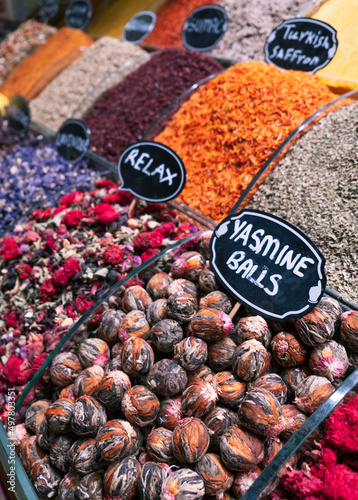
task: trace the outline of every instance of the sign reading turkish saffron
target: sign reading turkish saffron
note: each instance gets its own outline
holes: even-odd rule
[[[217,5],[204,5],[192,11],[185,23],[182,32],[182,38],[184,47],[191,50],[202,51],[208,51],[215,47],[217,44],[224,36],[228,26],[228,18],[224,7],[221,7]]]
[[[124,29],[123,36],[123,41],[129,42],[135,44],[139,44],[150,34],[154,27],[156,22],[156,13],[149,11],[141,11],[132,17],[126,25]]]
[[[220,282],[237,300],[264,317],[280,321],[304,315],[314,308],[323,294],[326,284],[324,269],[325,259],[314,243],[299,230],[284,220],[270,214],[256,210],[244,209],[238,214],[226,217],[215,229],[210,244],[211,253],[210,264]]]
[[[38,13],[39,18],[41,22],[47,22],[53,19],[57,14],[59,10],[59,0],[42,0],[42,3]]]
[[[56,135],[54,144],[57,151],[60,156],[70,163],[77,163],[84,157],[88,150],[90,142],[90,131],[86,125],[82,121],[74,119],[67,119],[60,127]]]
[[[65,23],[67,27],[75,28],[80,30],[84,30],[88,25],[91,19],[92,15],[92,4],[90,0],[71,0],[66,9],[65,14]]]
[[[24,132],[29,128],[31,118],[30,114],[30,110],[26,99],[19,95],[14,95],[10,100],[6,110],[6,119],[7,117],[9,127],[13,132],[18,133]]]
[[[179,156],[172,150],[163,144],[150,141],[142,141],[134,144],[129,147],[122,153],[118,164],[119,176],[122,182],[121,189],[126,190],[138,197],[147,201],[156,202],[161,202],[168,201],[174,198],[181,192],[185,185],[186,179],[186,171],[183,163]]]
[[[314,73],[318,70],[324,68],[333,58],[337,50],[338,42],[336,35],[336,30],[331,26],[319,20],[308,18],[293,18],[295,19],[286,20],[272,31],[267,40],[265,46],[265,61],[275,65],[283,69],[291,69],[310,73]]]

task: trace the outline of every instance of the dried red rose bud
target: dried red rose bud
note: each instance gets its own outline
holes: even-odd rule
[[[73,392],[76,398],[85,395],[94,395],[100,382],[102,381],[104,375],[104,371],[102,367],[95,365],[84,369],[77,377],[74,382],[73,387]]]
[[[102,319],[97,331],[97,336],[104,341],[110,346],[113,346],[118,340],[118,335],[121,321],[125,315],[122,311],[118,311],[112,309],[107,311],[103,314]]]
[[[182,254],[179,258],[175,260],[171,268],[171,275],[176,279],[181,278],[190,280],[196,283],[201,272],[205,266],[205,260],[203,256],[199,253],[194,251],[190,251]]]
[[[232,473],[222,463],[220,456],[212,453],[207,453],[195,464],[195,471],[203,477],[205,488],[205,493],[209,495],[215,495],[220,494],[231,487],[234,478]]]
[[[154,393],[163,397],[171,397],[182,393],[187,385],[188,378],[185,370],[177,363],[168,359],[163,359],[154,364],[146,378],[146,384]]]
[[[285,403],[287,399],[287,387],[282,378],[278,375],[274,373],[268,373],[263,375],[257,379],[248,384],[247,390],[262,388],[267,390],[273,394],[277,398],[281,405]]]
[[[182,463],[194,463],[200,460],[200,459],[206,452],[210,443],[210,439],[208,429],[200,419],[196,418],[187,418],[182,420],[174,430],[172,438],[172,448],[174,456]]]
[[[89,500],[87,499],[96,500],[103,500],[104,493],[103,489],[103,485],[102,476],[98,473],[94,472],[81,478],[74,495],[75,500]]]
[[[45,457],[45,454],[38,444],[35,435],[31,436],[27,436],[22,442],[19,447],[19,457],[22,464],[27,474],[29,475],[32,467],[35,463],[39,461]]]
[[[272,353],[275,360],[279,365],[288,368],[301,365],[307,362],[308,358],[308,350],[305,344],[292,334],[285,332],[280,332],[272,338],[271,347]]]
[[[56,497],[58,489],[62,476],[56,468],[52,466],[50,461],[48,458],[44,458],[36,462],[32,467],[30,473],[30,478],[33,486],[36,492],[40,498],[49,498]]]
[[[230,426],[238,424],[238,418],[236,413],[226,408],[222,408],[217,406],[209,412],[206,416],[204,420],[205,424],[212,433],[210,434],[211,443],[214,448],[218,448],[220,441],[221,437],[227,430]]]
[[[145,463],[142,467],[138,486],[139,492],[139,497],[143,500],[161,500],[161,496],[163,484],[165,479],[167,475],[162,465],[150,461]]]
[[[122,307],[125,312],[128,313],[133,310],[146,311],[148,307],[152,302],[152,299],[147,291],[142,287],[138,285],[134,285],[126,289],[123,295],[122,300]]]
[[[103,367],[109,362],[110,358],[110,351],[107,343],[100,339],[91,338],[85,340],[80,344],[79,351],[79,359],[81,363],[84,368],[89,367],[93,365],[97,365]]]
[[[256,388],[247,392],[239,408],[238,415],[240,424],[256,434],[267,436],[274,436],[280,434],[283,429],[281,421],[282,406],[274,395],[270,392],[264,389],[256,389]]]
[[[228,296],[224,293],[216,289],[209,293],[200,299],[199,304],[199,309],[216,309],[228,314],[231,312],[233,306],[232,302]]]
[[[178,362],[185,370],[189,371],[193,371],[205,363],[208,357],[208,347],[206,343],[202,340],[198,338],[192,337],[187,337],[180,342],[175,345],[174,350],[174,360]]]
[[[69,451],[69,458],[74,469],[78,474],[83,475],[88,474],[95,471],[99,468],[98,464],[100,457],[100,455],[96,446],[96,438],[82,438],[74,442]]]
[[[283,438],[287,440],[291,438],[296,431],[305,423],[308,417],[303,413],[293,404],[289,404],[282,407],[282,412],[281,419],[283,426],[284,430],[281,434]]]
[[[212,370],[212,369],[207,366],[203,365],[202,365],[195,370],[188,373],[188,385],[191,385],[196,382],[210,382],[212,381],[215,374]]]
[[[91,437],[96,435],[100,427],[106,422],[107,418],[105,408],[95,399],[89,396],[82,396],[76,400],[71,418],[71,428],[77,435],[82,436]]]
[[[211,383],[205,382],[197,382],[186,388],[182,395],[182,410],[184,415],[188,417],[196,417],[200,418],[210,412],[214,407],[218,398],[217,392],[215,388]]]
[[[173,399],[166,399],[161,401],[157,419],[158,424],[168,429],[173,430],[177,426],[183,415],[182,413],[182,409],[181,396]]]
[[[198,306],[197,299],[191,295],[183,292],[179,292],[171,294],[167,301],[167,317],[175,320],[180,321],[184,323],[189,323],[193,319],[196,314],[198,310]]]
[[[190,323],[189,330],[191,334],[208,342],[214,342],[219,340],[226,336],[231,332],[233,325],[230,317],[225,313],[216,309],[202,309],[195,315]]]
[[[315,307],[314,309],[304,316],[295,320],[295,327],[298,334],[303,343],[309,346],[315,346],[333,338],[335,330],[335,321],[330,313],[322,309]]]
[[[201,476],[191,469],[183,468],[171,473],[164,481],[161,500],[201,500],[205,493],[205,489],[204,482]]]
[[[168,297],[174,294],[174,293],[183,292],[183,293],[191,295],[195,298],[197,298],[198,293],[197,286],[193,282],[186,279],[175,279],[169,286],[167,290],[168,292]]]
[[[347,347],[354,353],[358,353],[358,311],[348,311],[343,313],[340,318],[341,322],[341,326],[340,331],[342,340]]]
[[[121,401],[125,393],[131,386],[131,382],[127,374],[122,371],[118,370],[113,371],[108,373],[102,380],[97,389],[97,399],[105,406],[108,411],[113,411],[121,409]]]
[[[146,313],[146,318],[148,322],[150,325],[154,325],[163,320],[167,318],[167,299],[158,299],[148,306]]]
[[[268,368],[270,364],[270,357],[268,352],[261,342],[254,340],[250,340],[244,342],[236,348],[233,354],[233,361],[232,365],[233,371],[239,378],[245,381],[251,381],[261,376]]]
[[[170,430],[163,427],[159,427],[157,428],[153,428],[147,438],[146,448],[149,460],[154,460],[158,462],[169,462],[173,459],[173,455],[172,440],[173,432]]]
[[[223,371],[225,372],[220,372],[215,375],[214,380],[215,386],[217,390],[219,401],[226,406],[233,409],[237,409],[244,396],[246,389],[246,384],[243,382],[236,379],[233,373],[228,371]]]
[[[236,499],[240,499],[248,490],[256,480],[262,471],[260,467],[256,467],[252,469],[253,470],[238,473],[235,478],[232,488]],[[265,498],[272,493],[277,486],[278,482],[278,478],[277,480],[273,480],[257,498],[260,499]]]
[[[70,399],[66,398],[62,398],[53,402],[46,411],[46,416],[50,430],[55,433],[65,433],[69,432],[71,428],[70,424],[74,409],[74,402]]]
[[[313,348],[310,355],[309,366],[313,374],[327,378],[331,382],[343,376],[347,370],[349,364],[346,350],[344,346],[332,340],[333,341],[328,341]]]
[[[224,433],[220,441],[220,455],[224,464],[231,469],[239,471],[246,471],[251,469],[261,462],[264,457],[264,450],[263,443],[260,438],[256,435],[235,425],[233,425]]]
[[[143,339],[138,337],[128,339],[124,342],[121,357],[122,367],[123,371],[132,377],[136,377],[148,373],[154,363],[154,354],[152,349],[148,343]]]
[[[304,378],[311,374],[308,366],[304,365],[296,368],[290,368],[286,369],[281,372],[281,377],[287,386],[288,392],[287,391],[288,400],[291,401],[295,398],[295,389]]]
[[[133,457],[128,457],[119,462],[115,463],[109,466],[104,475],[103,482],[105,494],[111,497],[116,497],[128,500],[134,500],[138,498],[138,484],[141,470],[139,462]]]
[[[155,420],[159,411],[160,404],[158,399],[153,392],[146,387],[141,385],[137,385],[129,389],[124,395],[121,404],[121,406],[123,413],[129,422],[140,427],[154,423]]]
[[[27,429],[34,433],[36,432],[36,424],[39,413],[43,414],[48,408],[50,404],[50,400],[38,400],[30,405],[26,412],[25,419],[25,425]]]
[[[334,392],[334,388],[327,378],[311,375],[304,379],[296,388],[296,397],[293,403],[304,412],[308,414],[312,413]]]
[[[231,368],[233,359],[233,354],[237,346],[231,338],[227,337],[215,342],[208,344],[208,357],[207,362],[210,367],[215,371],[219,371]]]
[[[60,387],[64,387],[72,383],[78,375],[82,370],[83,368],[78,357],[74,354],[69,352],[65,352],[59,354],[53,359],[50,370],[50,374],[52,382],[56,385]]]
[[[208,294],[217,290],[218,290],[219,286],[214,273],[210,270],[209,269],[205,269],[200,272],[197,283],[199,291],[203,294]],[[210,306],[203,306],[206,307],[212,307]]]
[[[115,419],[106,422],[99,430],[96,437],[96,443],[97,449],[102,457],[104,459],[111,462],[120,460],[132,454],[137,447],[137,441],[142,439],[141,436],[140,431],[125,420]]]
[[[64,476],[59,485],[57,493],[58,497],[58,500],[66,500],[71,498],[74,499],[75,491],[80,481],[80,477],[75,471],[70,471]]]
[[[69,470],[71,463],[69,457],[69,451],[73,444],[73,439],[68,436],[64,436],[60,435],[55,438],[52,443],[49,456],[51,463],[58,469],[65,473]]]
[[[176,321],[172,319],[165,319],[158,322],[151,328],[150,335],[151,340],[155,348],[159,351],[165,353],[169,353],[173,351],[175,345],[183,339],[183,330],[180,324]]]
[[[142,311],[133,310],[126,315],[121,322],[120,327],[122,329],[131,337],[140,337],[144,339],[148,339],[150,335],[150,326],[146,319],[145,313]]]
[[[258,315],[254,316],[249,316],[241,318],[239,320],[236,324],[234,329],[235,339],[238,345],[239,345],[248,340],[255,340],[261,342],[265,348],[269,347],[272,337],[271,332],[266,321],[263,317]]]
[[[151,295],[151,297],[155,300],[163,298],[167,298],[169,296],[168,289],[169,285],[174,281],[168,274],[163,272],[159,272],[154,275],[148,282],[146,288],[147,292]]]

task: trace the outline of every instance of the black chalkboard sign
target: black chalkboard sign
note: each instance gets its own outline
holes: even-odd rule
[[[135,44],[139,44],[150,34],[154,27],[156,22],[156,14],[150,11],[141,11],[132,17],[129,22],[125,25],[122,40],[128,42]]]
[[[270,214],[255,210],[244,209],[238,214],[226,217],[215,229],[210,244],[211,255],[210,264],[217,278],[229,293],[252,310],[266,318],[282,321],[290,318],[303,316],[315,307],[323,294],[326,284],[326,277],[324,271],[325,258],[313,243],[299,230],[284,220]]]
[[[16,133],[25,132],[28,128],[30,124],[31,116],[29,107],[27,102],[22,96],[16,95],[11,98],[8,105],[6,109],[6,116],[8,123],[9,128]]]
[[[42,22],[46,22],[52,20],[57,14],[59,10],[59,0],[42,0],[42,2],[39,10],[38,13],[39,20]]]
[[[265,46],[265,61],[275,65],[283,69],[291,69],[310,73],[314,73],[320,69],[324,68],[333,58],[337,50],[338,42],[335,29],[329,25],[321,21],[309,18],[293,18],[295,19],[286,20],[272,31],[267,40]]]
[[[186,179],[186,172],[183,162],[175,152],[163,144],[150,141],[142,141],[134,144],[129,147],[122,153],[118,164],[119,176],[122,182],[121,189],[129,191],[136,196],[147,201],[156,202],[161,202],[168,201],[174,198],[181,192],[185,185]]]
[[[67,119],[60,127],[56,135],[54,144],[57,151],[60,156],[70,163],[77,163],[84,157],[88,150],[90,142],[90,131],[82,121],[74,119]]]
[[[228,23],[228,18],[225,9],[217,5],[204,5],[192,11],[185,23],[182,32],[183,45],[188,49],[199,51],[206,51],[210,50],[216,46],[218,42],[222,39],[227,29]]]
[[[80,30],[84,30],[88,25],[91,19],[92,15],[92,4],[90,0],[71,0],[66,9],[65,14],[65,23],[67,27],[75,28]]]

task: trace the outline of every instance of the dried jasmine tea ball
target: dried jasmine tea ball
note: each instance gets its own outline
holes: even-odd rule
[[[264,440],[263,442],[264,446],[264,453],[265,455],[263,460],[260,464],[260,467],[264,468],[268,465],[270,461],[274,458],[281,449],[283,445],[279,437],[275,436],[267,436]]]
[[[214,386],[207,382],[197,382],[188,387],[185,390],[182,395],[182,410],[184,415],[188,417],[196,417],[200,418],[210,412],[214,407],[218,398],[218,394]]]
[[[304,379],[296,388],[296,397],[293,403],[301,410],[305,413],[310,414],[314,412],[334,391],[334,388],[327,378],[313,375],[311,375]]]
[[[146,462],[142,467],[139,481],[138,485],[139,493],[139,498],[142,500],[161,500],[161,496],[163,484],[165,479],[167,475],[162,465],[158,464],[154,462]]]
[[[146,339],[148,339],[150,335],[150,326],[146,319],[145,313],[142,311],[133,310],[126,315],[121,322],[120,327],[122,329],[131,337],[140,337]]]
[[[261,388],[267,390],[273,394],[277,398],[281,405],[285,403],[287,399],[287,387],[282,378],[278,375],[274,373],[268,373],[263,375],[257,379],[248,384],[248,390]]]
[[[74,500],[103,500],[104,493],[103,488],[103,483],[102,476],[96,472],[88,474],[81,478],[77,487],[74,493]]]
[[[120,356],[109,361],[110,362],[106,364],[104,368],[104,376],[107,376],[110,372],[115,371],[122,371],[122,364]]]
[[[146,311],[148,307],[152,302],[152,299],[147,291],[142,287],[138,285],[134,285],[126,289],[123,295],[122,300],[122,307],[125,312],[128,313],[133,310]]]
[[[60,387],[64,387],[72,383],[82,370],[83,368],[78,357],[75,354],[68,352],[57,354],[52,362],[50,370],[50,374],[52,382],[56,385]]]
[[[173,351],[175,345],[180,342],[183,338],[183,330],[180,324],[176,321],[172,319],[165,319],[158,322],[151,328],[150,335],[151,340],[155,348],[159,351],[165,353],[169,353]]]
[[[235,339],[238,345],[239,345],[248,340],[255,340],[261,342],[265,348],[269,347],[272,338],[272,334],[266,321],[263,317],[257,315],[255,316],[249,316],[241,318],[236,324],[234,330]]]
[[[125,420],[115,419],[106,422],[98,431],[96,439],[96,446],[103,459],[110,461],[115,461],[120,460],[134,453],[134,452],[137,447],[137,442],[141,440],[141,436],[140,431]]]
[[[245,381],[251,381],[261,376],[268,368],[270,364],[270,357],[268,352],[261,342],[254,340],[249,340],[244,342],[236,348],[233,354],[233,359],[232,368],[234,373],[241,379]]]
[[[233,493],[235,494],[235,498],[239,499],[244,495],[256,480],[262,471],[260,467],[256,467],[251,470],[238,473],[235,478],[232,488]],[[259,499],[266,499],[274,490],[277,486],[279,480],[277,479],[269,483],[269,484],[264,490],[262,494],[257,497]]]
[[[94,338],[90,338],[81,343],[79,349],[79,358],[81,363],[85,368],[89,367],[93,365],[97,365],[103,367],[109,362],[110,358],[110,351],[107,343],[100,339]]]
[[[46,411],[46,416],[50,430],[55,433],[66,433],[70,431],[71,427],[70,423],[74,410],[74,401],[68,398],[63,398],[53,402]]]
[[[280,434],[283,429],[281,420],[282,406],[274,395],[270,392],[264,389],[256,389],[256,388],[247,392],[238,410],[238,416],[240,424],[256,434],[267,436],[274,436]]]
[[[120,410],[121,406],[121,401],[125,393],[132,385],[130,380],[127,374],[119,370],[115,370],[110,372],[104,377],[99,385],[97,390],[97,394],[96,398],[105,406],[107,411],[112,411]]]
[[[341,322],[341,326],[340,331],[342,340],[347,347],[354,353],[358,353],[358,312],[353,310],[349,311],[343,313],[340,318]]]
[[[167,299],[162,298],[164,299],[158,299],[148,306],[146,313],[146,318],[148,322],[150,325],[154,325],[163,320],[167,318]]]
[[[153,428],[147,438],[146,449],[149,459],[159,462],[170,462],[174,458],[173,453],[172,440],[173,432],[170,430],[163,427],[159,427],[157,428]]]
[[[80,477],[75,471],[70,471],[64,476],[59,485],[57,494],[58,494],[57,500],[74,500],[75,498],[74,494],[77,487],[80,481]]]
[[[309,366],[314,375],[325,377],[331,382],[343,376],[346,372],[349,364],[347,352],[344,346],[334,341],[328,341],[317,346],[312,349],[309,360]]]
[[[168,287],[168,297],[176,293],[182,292],[186,294],[192,295],[192,297],[197,298],[198,293],[197,286],[192,281],[185,279],[175,279]]]
[[[185,370],[190,371],[194,370],[205,363],[208,357],[208,348],[206,342],[198,338],[192,337],[187,337],[180,342],[175,345],[174,350],[174,360],[178,362]]]
[[[73,439],[67,436],[61,436],[56,437],[53,441],[50,451],[49,458],[51,462],[55,467],[63,472],[67,472],[70,467],[69,451],[73,443]]]
[[[212,237],[213,231],[211,230],[206,230],[199,236],[198,241],[197,247],[199,252],[201,253],[206,260],[209,260],[210,256],[210,242]]]
[[[206,453],[195,465],[195,471],[203,478],[205,487],[205,493],[211,496],[218,495],[231,487],[234,478],[232,473],[223,464],[219,455],[211,453]]]
[[[194,251],[190,251],[182,254],[179,258],[175,260],[171,268],[171,276],[176,279],[182,278],[197,282],[198,279],[201,272],[205,267],[206,263],[204,257],[199,253]]]
[[[50,404],[50,400],[40,400],[36,401],[30,405],[26,412],[25,419],[25,428],[34,433],[36,432],[36,424],[39,414],[43,414],[48,408]]]
[[[20,444],[19,447],[19,452],[18,450],[20,460],[27,474],[29,475],[31,469],[34,464],[44,458],[45,454],[41,447],[38,445],[37,440],[35,435],[26,437]]]
[[[189,330],[191,334],[208,342],[214,342],[219,340],[226,336],[231,332],[233,325],[230,317],[225,313],[216,309],[209,309],[201,309],[194,317],[191,321],[189,326]]]
[[[152,349],[148,343],[143,339],[138,337],[128,339],[124,342],[121,357],[122,367],[123,371],[132,377],[136,377],[148,373],[154,363],[154,354]]]
[[[304,365],[296,368],[289,368],[282,371],[280,375],[287,387],[287,396],[289,401],[293,400],[295,396],[295,390],[299,383],[305,378],[309,375],[311,375],[311,371],[309,370],[308,366]]]
[[[233,409],[237,409],[239,405],[243,398],[246,391],[246,385],[244,382],[237,380],[233,373],[228,371],[224,371],[216,374],[214,378],[214,382],[218,395],[220,402],[226,406]]]
[[[231,312],[233,306],[232,302],[228,296],[224,293],[218,290],[216,290],[209,293],[200,299],[199,304],[199,309],[216,309],[225,313],[228,314]]]
[[[70,384],[62,389],[60,392],[54,399],[60,399],[65,398],[70,399],[74,401],[76,399],[73,392],[73,384]]]
[[[196,314],[198,310],[198,306],[197,299],[191,295],[183,292],[179,292],[171,294],[167,301],[167,317],[175,320],[180,321],[184,323],[189,323],[193,319]]]
[[[85,395],[94,395],[96,391],[99,384],[103,378],[104,374],[104,371],[102,367],[95,365],[84,369],[77,377],[74,382],[73,387],[73,392],[76,398]]]
[[[219,286],[214,273],[209,269],[205,269],[200,272],[197,285],[199,290],[202,294],[208,294],[217,290],[218,290]],[[206,307],[212,307],[210,306],[203,306]]]
[[[141,470],[139,462],[133,457],[127,457],[121,461],[110,465],[106,471],[103,480],[105,494],[111,497],[116,497],[128,500],[134,500],[138,498],[138,484]]]
[[[112,346],[118,342],[118,335],[121,321],[125,315],[122,311],[117,311],[112,309],[107,311],[103,314],[102,319],[97,331],[97,336],[104,341],[110,346]]]
[[[56,436],[50,429],[46,416],[46,412],[45,411],[39,415],[41,415],[41,417],[37,419],[36,432],[37,441],[39,445],[42,449],[47,450],[51,450],[52,443]]]
[[[123,347],[123,341],[126,340],[129,338],[125,331],[123,330],[121,331],[122,335],[124,333],[125,338],[121,341],[118,342],[112,346],[111,350],[111,354],[112,360],[118,358],[120,358],[122,349]]]
[[[295,336],[293,334],[285,332],[280,332],[272,338],[271,347],[272,353],[275,360],[282,367],[289,368],[301,365],[307,362],[308,358],[308,350],[306,345]]]
[[[207,366],[203,365],[202,365],[195,369],[195,370],[188,373],[188,385],[191,385],[196,382],[210,382],[212,381],[215,374],[211,368]]]
[[[194,463],[200,460],[200,459],[206,452],[210,443],[210,438],[208,430],[204,423],[199,418],[188,418],[182,420],[174,430],[172,437],[172,448],[175,458],[182,463]]]
[[[82,396],[76,400],[71,418],[71,428],[77,435],[81,436],[94,437],[97,433],[100,427],[106,422],[107,418],[105,409],[99,401],[89,396]]]
[[[314,309],[304,316],[295,320],[295,326],[297,333],[304,344],[311,346],[315,346],[333,338],[335,330],[335,321],[330,313],[322,309],[315,307]]]
[[[247,471],[253,468],[263,460],[264,456],[264,448],[263,443],[260,438],[256,435],[235,425],[233,425],[224,433],[220,441],[220,455],[224,464],[231,469],[239,471]]]
[[[163,272],[159,272],[154,275],[148,282],[146,288],[147,291],[154,300],[165,298],[169,297],[168,289],[169,285],[174,281],[168,274]]]
[[[166,399],[161,401],[157,419],[158,424],[170,430],[172,430],[177,426],[183,415],[182,410],[182,406],[181,397],[177,397],[172,399]]]
[[[44,458],[34,463],[31,469],[30,476],[31,481],[34,488],[36,492],[40,498],[46,497],[47,498],[56,498],[58,489],[62,477],[61,473],[54,467],[51,464],[50,460],[48,458]]]
[[[205,493],[205,488],[203,478],[193,470],[185,468],[182,468],[171,473],[164,482],[161,500],[198,500],[202,499]]]
[[[166,398],[175,396],[182,393],[187,385],[188,379],[186,371],[176,362],[168,359],[163,359],[154,364],[146,378],[146,385],[156,394]]]
[[[284,430],[281,434],[282,437],[287,440],[291,438],[296,431],[305,423],[308,417],[303,413],[293,404],[287,404],[282,407],[282,414],[281,418]]]
[[[218,448],[220,441],[221,437],[227,430],[230,426],[238,424],[238,418],[236,413],[226,408],[222,408],[217,406],[208,413],[204,420],[205,424],[212,433],[210,435],[211,443],[214,448]]]
[[[233,354],[237,346],[233,340],[227,337],[215,342],[208,344],[208,356],[207,363],[212,369],[216,371],[220,371],[225,370],[232,367],[233,358]]]
[[[335,324],[335,329],[340,326],[340,318],[343,313],[343,310],[340,305],[338,301],[331,297],[327,297],[325,296],[323,297],[322,297],[317,305],[318,308],[324,310],[330,314],[334,320]]]
[[[78,440],[74,442],[69,451],[69,458],[71,462],[72,466],[77,473],[81,475],[85,475],[96,471],[99,467],[98,463],[100,458],[100,455],[96,446],[96,438],[84,438]]]
[[[159,411],[160,404],[158,399],[153,392],[146,387],[141,385],[137,385],[129,389],[124,395],[121,404],[121,406],[123,413],[129,422],[140,427],[154,423],[155,420]]]

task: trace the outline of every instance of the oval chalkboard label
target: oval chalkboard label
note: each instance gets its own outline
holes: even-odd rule
[[[219,281],[237,300],[264,317],[280,321],[290,318],[303,316],[315,307],[323,294],[326,284],[324,269],[325,259],[313,242],[299,230],[287,222],[273,215],[255,210],[244,209],[238,214],[226,217],[215,229],[210,244],[211,253],[210,264]]]
[[[129,22],[125,26],[122,39],[127,42],[135,44],[139,44],[150,34],[154,27],[156,22],[156,13],[149,11],[141,11],[132,17]]]
[[[295,19],[286,20],[272,31],[267,40],[265,46],[265,61],[275,65],[283,69],[291,69],[310,73],[314,73],[320,69],[324,68],[333,58],[337,50],[338,42],[336,35],[336,30],[331,26],[321,21],[309,18],[293,18]]]
[[[87,27],[91,19],[92,15],[92,4],[90,0],[71,0],[66,9],[65,14],[65,23],[67,27],[83,30]]]
[[[6,109],[6,116],[8,123],[9,128],[14,132],[18,133],[26,131],[29,127],[31,118],[30,109],[26,99],[19,95],[15,95],[10,99],[9,104]]]
[[[52,20],[57,14],[59,10],[59,0],[42,0],[41,6],[38,12],[38,16],[40,21],[42,22],[46,22]]]
[[[77,163],[84,157],[88,150],[90,142],[90,131],[86,125],[82,121],[74,119],[67,119],[60,127],[56,135],[54,144],[57,151],[60,156],[70,163]]]
[[[172,150],[166,146],[160,143],[149,141],[142,141],[134,144],[129,147],[122,153],[118,164],[119,176],[122,182],[121,189],[129,191],[136,196],[144,200],[154,202],[161,202],[168,201],[174,198],[181,192],[185,185],[186,179],[186,171],[183,163],[179,156]]]
[[[216,46],[218,42],[222,39],[227,29],[228,23],[228,19],[225,8],[217,5],[204,5],[192,11],[185,23],[182,32],[183,45],[188,49],[199,51],[206,51],[210,50]]]

